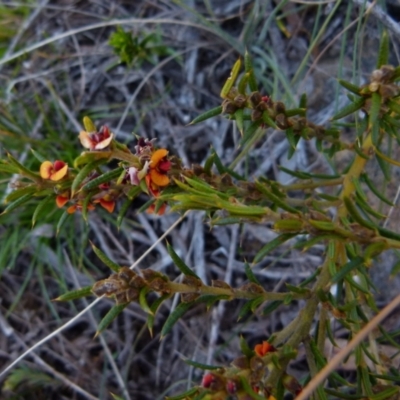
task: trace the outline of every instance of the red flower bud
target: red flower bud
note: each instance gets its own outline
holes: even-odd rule
[[[203,377],[202,382],[202,386],[206,388],[209,388],[214,381],[215,380],[214,376],[210,373],[206,373]]]

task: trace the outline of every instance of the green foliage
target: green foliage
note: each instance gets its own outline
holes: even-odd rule
[[[119,228],[133,200],[141,195],[146,199],[139,212],[146,210],[162,216],[166,208],[182,213],[204,210],[212,225],[241,223],[268,224],[278,235],[259,248],[250,262],[254,265],[264,261],[292,238],[294,248],[308,251],[316,245],[323,246],[325,260],[309,277],[294,284],[286,282],[279,291],[268,292],[247,261],[243,268],[249,282],[236,287],[215,278],[209,285],[201,280],[168,243],[166,249],[182,278],[179,282],[172,277],[150,269],[135,270],[121,266],[93,244],[93,252],[112,272],[108,278],[98,281],[92,286],[66,292],[55,300],[65,301],[93,295],[112,298],[116,303],[101,320],[96,335],[101,334],[132,301],[146,314],[147,324],[152,336],[158,310],[176,294],[180,294],[180,302],[175,305],[160,330],[161,340],[170,334],[187,312],[197,306],[208,309],[220,301],[243,301],[237,320],[256,313],[263,319],[274,310],[300,300],[304,306],[294,319],[269,339],[250,348],[244,338],[240,339],[241,356],[227,366],[212,366],[187,360],[188,365],[207,371],[201,385],[170,399],[217,399],[231,395],[241,399],[282,399],[287,392],[296,397],[302,390],[301,384],[287,372],[289,363],[298,357],[298,348],[304,347],[311,376],[329,364],[325,348],[325,339],[335,342],[330,319],[338,319],[350,338],[358,335],[378,308],[371,293],[374,289],[368,267],[387,249],[400,249],[400,235],[381,224],[387,214],[369,201],[369,191],[389,207],[393,203],[377,188],[368,173],[367,164],[373,160],[380,166],[384,180],[391,180],[392,166],[400,166],[393,154],[393,143],[399,142],[400,113],[398,84],[400,69],[387,65],[389,46],[388,35],[384,33],[375,70],[366,84],[359,86],[341,79],[340,85],[352,93],[352,100],[332,117],[331,122],[346,118],[346,127],[353,129],[356,136],[352,143],[344,141],[339,122],[332,126],[317,125],[307,118],[307,98],[301,95],[298,107],[260,93],[252,61],[248,53],[236,61],[220,92],[221,105],[195,118],[191,124],[222,116],[235,124],[241,136],[239,143],[240,154],[227,166],[214,150],[202,166],[185,166],[165,148],[159,148],[144,138],[138,138],[135,149],[119,142],[107,126],[98,129],[90,118],[84,117],[85,130],[78,135],[85,152],[72,158],[73,151],[51,162],[34,150],[35,161],[27,165],[10,154],[0,164],[1,174],[19,174],[19,181],[4,200],[3,218],[30,204],[36,203],[31,215],[32,226],[46,217],[46,209],[64,208],[56,214],[58,234],[71,213],[81,212],[85,221],[90,220],[90,211],[104,207]],[[235,172],[236,167],[271,129],[283,131],[289,148],[288,158],[293,157],[300,142],[314,140],[318,151],[332,161],[341,150],[351,151],[354,157],[340,173],[320,174],[307,171],[293,171],[281,165],[280,169],[295,178],[295,182],[285,185],[263,177],[252,180]],[[332,370],[326,384],[314,388],[319,399],[335,396],[346,398],[361,397],[385,400],[399,393],[392,382],[399,378],[381,362],[375,338],[370,336],[371,347],[363,342],[354,345],[356,387]],[[109,42],[124,63],[131,65],[145,61],[154,62],[156,58],[168,53],[157,35],[133,36],[119,27]],[[383,340],[393,344],[394,336],[381,329]],[[21,379],[16,370],[8,385],[16,386]],[[348,118],[363,112],[364,118]],[[119,202],[123,204],[117,213],[113,212]],[[366,366],[366,359],[379,373]],[[17,239],[11,238],[7,248]],[[331,294],[336,285],[337,295]],[[400,269],[396,264],[393,273]]]
[[[156,33],[145,34],[141,33],[134,35],[130,32],[125,31],[121,26],[118,26],[115,32],[111,34],[109,41],[110,46],[113,47],[114,51],[119,57],[121,62],[128,64],[130,67],[134,65],[138,68],[145,61],[155,64],[155,63],[159,56],[171,55],[173,50],[162,44],[160,35]]]

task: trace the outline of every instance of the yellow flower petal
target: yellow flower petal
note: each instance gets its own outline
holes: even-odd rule
[[[50,177],[52,173],[53,168],[53,164],[49,161],[45,161],[41,164],[40,169],[40,174],[41,178],[46,179],[50,179]]]
[[[157,170],[153,169],[151,169],[150,172],[150,176],[152,183],[156,184],[158,186],[166,186],[169,184],[170,180],[168,176],[164,174],[159,173]]]
[[[66,163],[61,169],[51,174],[50,179],[53,181],[58,181],[65,177],[68,171],[68,166]]]
[[[162,159],[168,154],[168,150],[164,149],[159,149],[154,152],[151,157],[151,165],[150,163],[151,168],[155,168],[157,166],[161,159]]]
[[[110,137],[107,138],[96,144],[94,148],[96,150],[100,150],[105,148],[108,147],[113,139],[113,134],[111,134]]]
[[[93,147],[93,143],[88,132],[84,131],[81,131],[79,135],[79,138],[83,147],[85,148],[92,149]]]

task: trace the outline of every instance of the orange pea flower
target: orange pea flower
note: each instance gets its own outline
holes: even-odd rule
[[[96,200],[95,203],[99,203],[101,207],[102,207],[108,211],[110,213],[112,213],[114,211],[116,203],[112,200],[107,200],[103,198]]]
[[[92,150],[100,150],[104,149],[109,146],[114,136],[109,130],[107,126],[102,126],[99,132],[92,132],[80,131],[79,138],[83,147]]]
[[[154,152],[151,157],[150,162],[150,169],[149,173],[151,182],[160,187],[166,186],[169,184],[170,180],[167,174],[171,167],[171,162],[165,158],[168,154],[168,150],[164,149],[159,149]]]
[[[67,175],[68,170],[68,166],[65,162],[58,160],[57,160],[53,163],[49,161],[45,161],[41,164],[40,169],[40,174],[41,178],[48,180],[57,181],[61,180],[63,178]]]
[[[69,196],[59,195],[56,198],[56,204],[58,208],[62,208],[69,200]]]
[[[78,210],[82,211],[83,206],[81,201],[78,201],[78,202],[74,204],[67,208],[67,213],[72,214],[76,212]],[[91,211],[95,209],[95,207],[93,204],[89,203],[87,208],[90,212]]]
[[[273,352],[277,350],[268,342],[263,340],[262,344],[257,344],[254,349],[255,353],[260,357],[263,357],[270,352]]]
[[[159,209],[157,213],[157,215],[161,216],[164,215],[165,211],[167,206],[166,203],[163,203]],[[149,214],[154,214],[155,212],[155,204],[151,204],[147,210],[145,211]]]

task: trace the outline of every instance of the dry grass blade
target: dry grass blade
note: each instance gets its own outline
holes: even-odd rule
[[[296,398],[296,400],[306,400],[316,389],[340,364],[350,353],[350,352],[366,338],[386,317],[400,305],[400,295],[398,295],[369,322],[365,325],[363,329],[358,332],[354,337],[340,352],[336,354],[326,366],[314,377]]]
[[[0,373],[0,378],[1,378],[21,361],[29,355],[35,350],[42,345],[47,342],[52,338],[56,336],[61,332],[70,326],[82,316],[95,306],[103,297],[99,297],[77,314],[65,324],[61,326],[41,340],[34,345],[22,354],[1,372]],[[158,244],[186,217],[187,213],[184,214],[184,215],[177,219],[163,235],[151,246],[147,250],[138,260],[130,266],[130,270],[131,269],[135,268]]]
[[[369,11],[373,15],[381,21],[385,25],[395,34],[400,37],[400,27],[397,21],[393,20],[382,8],[376,5],[376,0],[372,2],[361,0],[351,0],[356,4],[361,7],[367,7]]]
[[[136,24],[164,24],[181,25],[194,27],[214,33],[212,30],[204,26],[188,21],[169,19],[153,19],[129,18],[127,19],[116,19],[112,20],[85,26],[80,28],[73,29],[69,31],[62,33],[41,41],[25,48],[0,60],[0,66],[16,59],[21,56],[29,53],[42,47],[68,37],[84,32],[110,26]]]
[[[82,316],[85,314],[99,302],[103,298],[97,298],[87,307],[77,314],[66,323],[55,330],[34,345],[27,350],[22,354],[2,371],[0,373],[0,378],[4,377],[4,376],[20,362],[42,345],[47,342],[54,337],[55,337],[61,332],[70,326]]]

